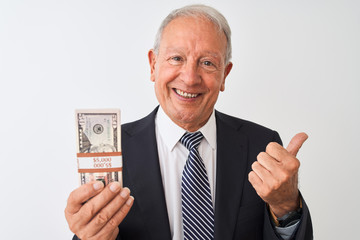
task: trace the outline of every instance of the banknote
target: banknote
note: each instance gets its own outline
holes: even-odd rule
[[[114,181],[118,181],[122,186],[122,163],[121,140],[120,110],[116,109],[91,109],[86,110],[75,110],[76,120],[77,142],[77,161],[80,185],[94,180],[101,181],[106,185]]]

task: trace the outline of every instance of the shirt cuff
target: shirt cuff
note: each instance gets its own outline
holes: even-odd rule
[[[299,224],[300,220],[297,220],[297,222],[290,226],[286,227],[275,227],[276,232],[285,240],[290,240],[293,235],[293,234],[296,230]]]
[[[280,227],[280,225],[279,220],[271,209],[269,205],[270,204],[267,204],[267,208],[270,214],[271,218],[273,222],[276,227]],[[300,208],[298,209],[302,209],[302,201],[300,197],[300,204],[299,202]]]

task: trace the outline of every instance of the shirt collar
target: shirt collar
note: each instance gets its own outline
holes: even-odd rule
[[[161,136],[164,142],[167,146],[172,151],[179,140],[184,134],[187,131],[176,124],[168,117],[160,106],[155,119],[155,124],[158,130],[158,132]],[[216,149],[216,130],[215,111],[213,111],[209,119],[205,125],[199,129],[203,135],[206,140],[209,144],[211,148]]]
[[[215,115],[215,111],[214,109],[209,119],[205,125],[198,130],[199,131],[204,135],[204,137],[209,144],[212,149],[216,149],[216,124]]]

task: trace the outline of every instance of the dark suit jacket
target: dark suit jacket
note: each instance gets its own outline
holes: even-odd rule
[[[244,240],[261,239],[281,239],[276,234],[263,201],[256,193],[248,180],[248,174],[251,170],[251,165],[256,159],[257,154],[265,150],[267,143],[274,141],[281,143],[279,135],[273,131],[253,123],[232,117],[216,111],[217,139],[217,161],[215,211],[215,239],[220,240],[240,239]],[[125,240],[147,239],[152,240],[170,240],[171,236],[158,157],[155,130],[155,117],[157,108],[151,114],[144,118],[135,122],[122,125],[123,176],[123,184],[128,187],[135,199],[133,206],[129,213],[119,227],[119,234],[118,239]],[[309,211],[303,200],[303,213],[300,226],[297,231],[296,239],[312,239],[312,226]]]

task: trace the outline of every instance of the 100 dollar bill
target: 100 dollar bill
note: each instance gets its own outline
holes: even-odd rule
[[[77,151],[77,155],[78,171],[81,185],[94,180],[101,181],[106,185],[114,181],[118,181],[122,186],[122,162],[120,120],[120,110],[114,109],[98,109],[94,110],[76,110]]]

